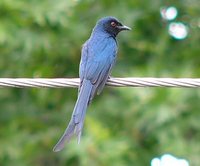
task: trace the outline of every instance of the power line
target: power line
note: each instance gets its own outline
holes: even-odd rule
[[[177,87],[182,88],[180,87],[192,88],[196,88],[200,87],[200,78],[138,78],[134,77],[126,78],[117,78],[111,77],[113,78],[108,79],[106,85],[110,86],[119,87]],[[3,88],[7,87],[24,88],[58,88],[71,87],[75,88],[78,87],[79,83],[79,78],[0,78],[0,87]]]

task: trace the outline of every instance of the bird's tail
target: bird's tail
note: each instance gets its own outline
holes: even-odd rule
[[[89,80],[83,80],[82,86],[81,86],[77,101],[74,108],[71,119],[64,133],[58,142],[52,150],[56,152],[62,150],[64,146],[65,141],[67,141],[69,142],[74,133],[75,135],[76,133],[78,140],[78,144],[80,141],[81,135],[84,122],[85,116],[85,115],[90,98],[93,86]]]

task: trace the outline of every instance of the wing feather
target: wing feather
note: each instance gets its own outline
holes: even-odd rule
[[[94,86],[91,95],[91,99],[92,99],[97,90],[99,94],[102,90],[108,78],[116,58],[117,50],[117,45],[113,38],[111,37],[103,40],[104,41],[99,41],[94,44],[97,44],[92,46],[94,47],[89,47],[91,41],[87,41],[85,45],[83,46],[82,57],[80,67],[80,71],[79,69],[81,81],[84,79],[90,80],[91,82]]]

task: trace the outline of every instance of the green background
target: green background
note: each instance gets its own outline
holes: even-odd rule
[[[200,89],[178,88],[122,88],[106,87],[101,95],[95,98],[87,112],[81,144],[78,146],[75,138],[60,153],[54,153],[52,149],[64,130],[69,121],[77,96],[77,89],[70,88],[62,89],[38,89],[34,88],[30,89],[0,88],[0,166],[24,166],[28,165],[33,166],[53,165],[86,166],[90,165],[97,166],[113,166],[134,165],[141,166],[150,165],[152,158],[168,153],[181,158],[186,158],[192,166],[200,166]],[[81,45],[87,40],[96,21],[103,16],[111,15],[117,17],[126,25],[132,27],[133,31],[121,33],[118,37],[119,47],[118,60],[111,76],[124,77],[200,77],[200,31],[199,8],[200,4],[198,0],[189,0],[165,1],[153,0],[149,1],[143,0],[110,1],[80,0],[0,0],[0,78],[12,77],[59,78],[78,77],[78,69],[80,58]],[[183,22],[189,28],[189,35],[183,40],[175,40],[168,33],[168,26],[170,22],[162,19],[159,12],[162,6],[175,6],[179,12],[175,21]]]

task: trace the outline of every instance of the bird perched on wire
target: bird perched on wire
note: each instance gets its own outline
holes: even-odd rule
[[[118,47],[117,44],[116,37],[118,33],[124,30],[130,30],[132,29],[120,23],[118,19],[114,17],[105,17],[98,20],[96,24],[89,39],[85,43],[82,48],[80,66],[79,65],[80,84],[79,88],[78,97],[72,114],[71,119],[63,135],[55,146],[53,150],[56,152],[62,150],[64,146],[65,141],[69,142],[72,136],[76,134],[79,144],[81,136],[84,123],[85,116],[87,108],[96,93],[100,94],[103,89],[108,78],[114,65],[116,60]]]

